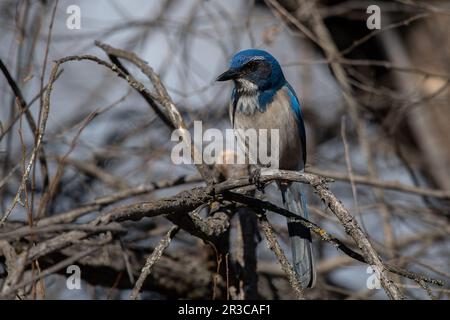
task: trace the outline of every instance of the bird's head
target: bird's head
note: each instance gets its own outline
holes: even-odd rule
[[[230,63],[229,69],[220,75],[216,80],[219,81],[234,80],[237,92],[252,94],[256,92],[279,88],[286,82],[281,68],[277,60],[272,55],[265,51],[254,49],[248,49],[235,54]]]

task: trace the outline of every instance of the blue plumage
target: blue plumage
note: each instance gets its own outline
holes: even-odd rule
[[[304,165],[306,162],[306,132],[303,119],[303,116],[300,104],[295,92],[291,85],[287,83],[287,86],[289,91],[289,95],[291,100],[290,104],[294,113],[295,113],[298,123],[298,134],[299,134],[302,141],[303,159]]]
[[[306,162],[306,135],[300,103],[294,90],[286,80],[280,65],[276,59],[266,51],[254,49],[249,49],[237,53],[231,60],[229,69],[217,78],[218,81],[233,80],[235,85],[232,93],[230,107],[230,117],[234,129],[276,129],[279,133],[279,159],[278,163],[280,169],[295,170],[303,170]],[[294,268],[303,286],[310,287],[314,284],[315,277],[310,232],[293,219],[288,219],[288,228],[292,247]],[[308,218],[306,200],[300,183],[279,183],[285,208],[303,217]],[[237,136],[243,146],[245,138],[238,132]]]

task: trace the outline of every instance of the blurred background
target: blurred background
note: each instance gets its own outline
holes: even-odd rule
[[[444,281],[444,287],[432,286],[428,293],[415,282],[398,276],[393,277],[409,299],[448,299],[450,212],[450,91],[450,1],[368,1],[308,0],[226,1],[212,0],[50,1],[0,0],[0,58],[21,91],[29,112],[22,110],[4,74],[0,76],[0,211],[3,217],[13,202],[36,141],[36,132],[30,122],[39,123],[43,109],[42,93],[46,87],[53,61],[69,55],[91,54],[108,61],[106,54],[93,44],[96,40],[133,52],[146,61],[159,75],[190,129],[195,120],[202,120],[204,128],[229,129],[228,108],[231,84],[215,83],[215,77],[225,70],[232,55],[241,49],[256,48],[267,50],[277,58],[300,99],[306,123],[308,154],[306,171],[336,179],[329,187],[356,218],[384,261]],[[86,223],[113,206],[170,196],[203,183],[193,165],[173,165],[169,155],[175,142],[170,141],[170,131],[136,91],[107,69],[92,62],[67,62],[54,85],[41,155],[33,168],[21,198],[0,230],[0,250],[0,284],[7,277],[6,246],[19,254],[29,246],[62,234],[60,229],[33,235],[14,231],[43,219],[82,210],[73,223]],[[126,299],[146,259],[170,226],[170,222],[161,216],[120,224],[126,228],[99,250],[73,262],[81,268],[81,290],[68,290],[66,268],[56,270],[43,280],[32,282],[20,293],[26,298],[71,299]],[[198,299],[226,298],[227,292],[213,247],[181,230],[157,263],[144,285],[141,297],[147,299],[189,298]],[[315,288],[307,291],[307,297],[314,299],[386,299],[383,289],[369,289],[370,269],[317,238],[313,237],[319,280]],[[294,297],[285,275],[263,239],[255,232],[257,244],[257,287],[251,297],[266,299],[290,299]],[[312,220],[350,246],[354,245],[339,222],[309,188],[308,201]],[[23,270],[22,281],[74,255],[89,244],[80,242],[42,255]],[[232,216],[228,236],[231,266],[238,261],[239,219]],[[270,213],[269,218],[287,255],[289,246],[284,218]],[[368,29],[369,5],[380,7],[381,29]],[[130,64],[124,63],[133,75],[148,88],[152,88],[148,79]],[[73,16],[72,5],[79,7],[80,29],[71,29],[69,24]],[[280,201],[276,188],[270,187],[266,197],[276,203]],[[127,193],[103,205],[95,206],[96,200]]]

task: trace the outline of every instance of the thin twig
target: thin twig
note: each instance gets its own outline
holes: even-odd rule
[[[101,248],[100,246],[97,247],[89,248],[85,250],[58,263],[39,273],[39,275],[35,276],[9,288],[4,292],[2,294],[3,297],[6,297],[11,294],[15,291],[30,284],[40,280],[52,274],[53,274],[67,266],[72,264],[84,257],[88,256]]]
[[[303,289],[299,280],[292,266],[289,262],[280,246],[272,229],[266,217],[262,214],[259,219],[261,228],[266,238],[269,248],[273,251],[279,262],[283,270],[287,276],[290,284],[295,294],[297,299],[301,300],[305,299]]]
[[[157,101],[164,107],[166,116],[170,119],[171,127],[177,129],[185,143],[191,148],[191,152],[190,152],[192,159],[200,173],[207,183],[210,184],[214,182],[214,178],[211,171],[203,162],[199,162],[198,160],[201,156],[200,152],[197,148],[194,143],[191,142],[190,136],[182,116],[175,104],[172,100],[158,75],[154,71],[148,64],[132,52],[126,51],[112,47],[112,46],[96,41],[95,44],[106,52],[111,57],[115,57],[115,62],[118,62],[117,58],[122,58],[135,64],[149,79],[153,85],[157,93],[159,99]],[[127,70],[120,64],[116,64],[124,73],[129,74]],[[156,113],[161,116],[160,112]]]
[[[155,248],[151,255],[148,257],[139,277],[134,286],[133,290],[129,297],[130,300],[136,300],[137,297],[146,279],[150,274],[152,270],[153,265],[159,260],[162,255],[164,251],[169,245],[172,239],[176,234],[179,230],[179,227],[175,226],[170,229]]]
[[[415,194],[423,196],[427,196],[436,198],[441,199],[450,199],[450,192],[443,190],[437,190],[425,188],[417,187],[413,185],[404,184],[397,181],[385,181],[365,176],[353,174],[353,179],[354,183],[371,186],[378,188],[392,190],[402,192]],[[343,173],[320,169],[312,167],[307,167],[306,171],[317,175],[336,180],[345,181],[350,181],[350,177],[347,173]]]

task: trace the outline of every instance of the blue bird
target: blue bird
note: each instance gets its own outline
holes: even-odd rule
[[[232,93],[229,113],[232,126],[241,145],[246,145],[245,137],[238,133],[250,129],[277,129],[279,133],[279,157],[278,161],[279,169],[292,170],[303,170],[306,162],[306,135],[301,108],[295,92],[285,78],[282,70],[277,60],[265,50],[249,49],[236,53],[232,59],[228,69],[215,80],[220,81],[233,80],[234,86]],[[288,230],[291,241],[293,266],[303,288],[312,287],[315,281],[315,270],[314,266],[310,231],[294,220],[288,218]],[[282,194],[283,206],[290,211],[307,219],[308,215],[305,195],[301,183],[279,183],[278,186]]]

